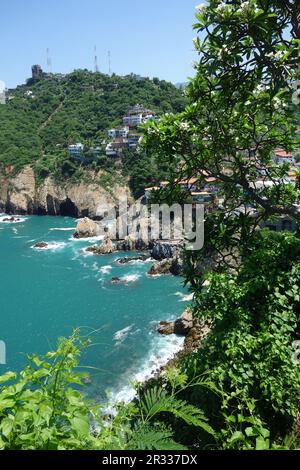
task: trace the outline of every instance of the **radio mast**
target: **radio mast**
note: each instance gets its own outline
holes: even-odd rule
[[[99,72],[98,59],[97,52],[97,48],[95,45],[94,50],[94,69],[95,73],[98,73]]]
[[[47,61],[47,71],[48,73],[52,73],[52,62],[50,54],[50,50],[48,47],[46,51]]]

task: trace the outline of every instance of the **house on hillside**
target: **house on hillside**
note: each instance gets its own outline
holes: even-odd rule
[[[127,138],[129,131],[129,127],[127,126],[121,126],[123,127],[119,127],[111,129],[108,132],[108,136],[110,139],[123,138]]]
[[[83,155],[84,147],[84,145],[80,143],[75,143],[77,144],[69,145],[68,147],[69,155],[72,157],[79,157]]]
[[[128,138],[128,142],[129,148],[133,148],[132,149],[136,148],[139,144],[141,142],[142,138],[140,135],[130,135]]]
[[[295,157],[291,152],[287,152],[281,149],[276,149],[274,152],[273,160],[275,164],[280,165],[287,163],[291,165],[295,165],[296,163]]]
[[[126,116],[123,117],[123,123],[125,126],[129,126],[129,128],[137,127],[138,126],[145,122],[146,122],[150,119],[154,119],[154,116],[152,111],[144,107],[143,105],[138,104],[131,108],[130,108]]]
[[[105,150],[106,156],[111,157],[121,157],[123,152],[123,150],[128,148],[128,139],[123,138],[119,137],[121,138],[117,138],[112,142],[107,145]]]

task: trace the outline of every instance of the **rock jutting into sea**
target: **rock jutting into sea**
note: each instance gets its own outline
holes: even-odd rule
[[[85,250],[88,252],[100,255],[111,254],[115,252],[116,248],[114,244],[110,238],[109,235],[106,235],[103,240],[101,244],[102,245],[89,247]]]
[[[210,331],[212,327],[212,321],[203,321],[197,318],[193,318],[193,313],[191,308],[187,308],[183,313],[181,317],[174,321],[164,321],[160,322],[157,330],[160,334],[165,335],[178,335],[185,336],[184,350],[178,354],[184,355],[188,352],[191,352],[197,350],[202,341],[206,338]]]
[[[181,275],[182,269],[182,262],[180,258],[178,257],[173,257],[175,258],[168,259],[164,259],[161,261],[156,262],[150,269],[147,273],[151,276],[170,274],[177,276]]]
[[[101,232],[99,224],[98,224],[92,220],[86,217],[80,220],[79,220],[74,234],[74,238],[88,238],[95,237],[99,236]]]
[[[182,335],[186,336],[190,331],[193,328],[194,324],[192,312],[190,308],[187,308],[184,312],[180,318],[174,321],[161,321],[157,331],[161,334],[168,335],[175,334]]]

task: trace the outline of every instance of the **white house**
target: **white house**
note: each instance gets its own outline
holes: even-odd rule
[[[107,145],[105,150],[106,156],[110,157],[114,157],[117,156],[117,152],[113,145],[111,143]]]
[[[68,148],[70,156],[80,156],[82,153],[84,149],[84,145],[80,143],[76,143],[78,144],[71,145],[70,144]]]
[[[143,116],[141,112],[140,114],[125,116],[123,119],[123,123],[125,126],[134,127],[135,127],[142,124],[143,122]]]
[[[122,126],[124,127],[120,127],[112,129],[109,130],[108,133],[109,138],[113,139],[118,138],[127,138],[129,131],[129,127],[127,126]]]

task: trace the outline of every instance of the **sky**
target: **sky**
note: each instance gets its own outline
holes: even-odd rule
[[[196,58],[192,43],[195,33],[192,28],[197,0],[30,0],[10,0],[1,3],[0,18],[0,79],[10,88],[22,83],[31,76],[31,66],[38,63],[47,72],[47,59],[46,51],[49,47],[53,73],[68,73],[75,69],[81,68],[94,69],[94,48],[96,45],[100,72],[108,73],[108,51],[111,51],[111,67],[113,72],[124,75],[132,72],[143,76],[156,77],[177,83],[186,81],[193,74],[192,61]]]

